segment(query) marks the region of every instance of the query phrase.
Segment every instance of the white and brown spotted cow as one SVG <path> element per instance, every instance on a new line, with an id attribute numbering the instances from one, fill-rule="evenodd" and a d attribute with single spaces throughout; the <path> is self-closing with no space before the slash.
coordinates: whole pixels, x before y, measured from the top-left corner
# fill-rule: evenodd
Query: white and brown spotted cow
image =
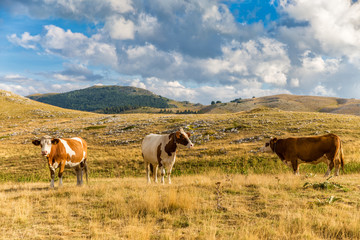
<path id="1" fill-rule="evenodd" d="M 83 170 L 86 176 L 86 180 L 88 181 L 87 161 L 87 145 L 86 141 L 79 137 L 71 138 L 52 138 L 49 136 L 45 136 L 38 140 L 33 140 L 32 143 L 37 146 L 40 145 L 41 147 L 41 154 L 47 158 L 51 175 L 51 182 L 50 187 L 54 187 L 55 169 L 60 168 L 58 173 L 59 181 L 59 186 L 63 185 L 62 184 L 62 177 L 65 167 L 71 168 L 75 168 L 76 173 L 77 177 L 77 185 L 82 185 L 83 181 Z"/>
<path id="2" fill-rule="evenodd" d="M 170 134 L 164 135 L 153 134 L 147 135 L 144 139 L 142 143 L 142 155 L 145 163 L 147 178 L 148 183 L 150 183 L 150 167 L 153 166 L 154 168 L 154 182 L 158 183 L 157 182 L 157 171 L 159 166 L 161 169 L 161 183 L 164 183 L 165 167 L 168 175 L 168 181 L 171 185 L 171 180 L 170 176 L 171 174 L 172 168 L 175 162 L 177 146 L 179 144 L 183 145 L 189 148 L 193 148 L 193 144 L 189 138 L 191 133 L 185 133 L 181 127 L 180 130 Z"/>
<path id="3" fill-rule="evenodd" d="M 299 173 L 299 164 L 304 163 L 318 164 L 318 163 L 322 162 L 327 163 L 328 167 L 325 177 L 329 175 L 334 167 L 335 165 L 335 176 L 339 175 L 339 170 L 340 166 L 344 169 L 344 159 L 341 140 L 336 134 L 328 134 L 321 136 L 299 137 L 293 137 L 282 139 L 273 138 L 260 149 L 262 152 L 266 152 L 270 151 L 276 153 L 283 162 L 291 167 L 297 176 Z"/>

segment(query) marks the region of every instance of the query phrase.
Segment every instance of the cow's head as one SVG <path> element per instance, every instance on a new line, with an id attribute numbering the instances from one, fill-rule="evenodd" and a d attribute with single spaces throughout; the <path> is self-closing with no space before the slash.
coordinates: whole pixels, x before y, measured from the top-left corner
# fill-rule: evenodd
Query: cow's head
<path id="1" fill-rule="evenodd" d="M 48 156 L 50 154 L 51 150 L 52 143 L 54 145 L 56 145 L 59 141 L 59 139 L 54 139 L 49 136 L 44 136 L 39 140 L 33 140 L 32 143 L 37 146 L 41 145 L 41 154 L 44 156 Z"/>
<path id="2" fill-rule="evenodd" d="M 270 138 L 270 141 L 265 143 L 266 144 L 262 147 L 260 149 L 261 152 L 273 152 L 274 146 L 276 143 L 278 139 L 276 138 Z"/>
<path id="3" fill-rule="evenodd" d="M 189 148 L 192 148 L 194 145 L 189 138 L 191 134 L 188 132 L 186 133 L 181 127 L 175 134 L 176 140 L 175 138 L 176 142 L 177 143 L 183 145 Z"/>

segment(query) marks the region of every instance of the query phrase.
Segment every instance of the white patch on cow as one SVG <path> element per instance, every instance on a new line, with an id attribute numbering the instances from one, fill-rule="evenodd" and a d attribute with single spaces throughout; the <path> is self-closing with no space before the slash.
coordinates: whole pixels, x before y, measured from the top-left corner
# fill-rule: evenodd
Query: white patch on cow
<path id="1" fill-rule="evenodd" d="M 46 136 L 42 137 L 40 142 L 41 146 L 41 151 L 44 156 L 48 156 L 50 154 L 51 150 L 51 145 L 52 147 L 51 141 L 51 137 L 49 136 Z"/>
<path id="2" fill-rule="evenodd" d="M 83 148 L 83 143 L 81 139 L 77 137 L 73 138 L 72 139 L 80 142 Z"/>
<path id="3" fill-rule="evenodd" d="M 56 169 L 58 168 L 59 164 L 58 162 L 54 162 L 53 165 L 50 165 L 51 170 L 53 170 L 55 172 Z"/>
<path id="4" fill-rule="evenodd" d="M 65 164 L 66 167 L 72 168 L 77 166 L 83 161 L 75 163 L 74 163 L 70 161 L 66 161 Z"/>
<path id="5" fill-rule="evenodd" d="M 61 143 L 64 145 L 66 153 L 69 154 L 70 158 L 73 156 L 75 156 L 75 152 L 71 149 L 66 140 L 60 139 Z"/>

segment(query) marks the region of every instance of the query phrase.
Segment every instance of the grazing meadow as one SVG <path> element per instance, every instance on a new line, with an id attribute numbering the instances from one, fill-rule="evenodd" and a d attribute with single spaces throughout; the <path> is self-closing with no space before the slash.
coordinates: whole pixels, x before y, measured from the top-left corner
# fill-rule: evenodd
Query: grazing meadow
<path id="1" fill-rule="evenodd" d="M 0 239 L 360 239 L 360 186 L 359 182 L 360 162 L 360 117 L 352 115 L 282 111 L 277 109 L 259 108 L 238 113 L 185 115 L 169 114 L 130 114 L 104 115 L 61 109 L 3 93 L 0 97 L 0 205 Z M 324 178 L 326 165 L 300 165 L 300 176 L 296 176 L 273 154 L 259 152 L 259 148 L 271 137 L 305 136 L 331 133 L 339 135 L 342 140 L 345 159 L 345 172 L 340 172 L 340 177 Z M 49 189 L 50 175 L 46 161 L 40 154 L 40 148 L 33 145 L 31 141 L 44 135 L 50 135 L 54 137 L 71 137 L 80 136 L 88 142 L 89 183 L 77 188 L 75 171 L 65 170 L 63 187 L 59 188 L 56 180 L 54 189 Z M 192 149 L 179 147 L 176 161 L 172 174 L 172 184 L 147 184 L 140 148 L 142 138 L 149 133 L 168 134 L 181 127 L 191 133 L 191 139 L 196 146 Z"/>

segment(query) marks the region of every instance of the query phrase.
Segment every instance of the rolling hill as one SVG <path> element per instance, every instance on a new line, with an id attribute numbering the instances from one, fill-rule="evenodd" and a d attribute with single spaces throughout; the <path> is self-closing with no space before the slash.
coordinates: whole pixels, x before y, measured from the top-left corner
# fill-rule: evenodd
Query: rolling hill
<path id="1" fill-rule="evenodd" d="M 119 113 L 127 110 L 136 109 L 141 107 L 164 108 L 170 108 L 169 99 L 156 95 L 151 92 L 144 89 L 132 87 L 112 86 L 94 86 L 89 88 L 58 94 L 37 94 L 28 96 L 28 98 L 41 102 L 60 107 L 70 109 L 102 113 Z"/>
<path id="2" fill-rule="evenodd" d="M 308 96 L 281 94 L 282 95 L 277 95 L 247 99 L 237 99 L 228 103 L 218 103 L 204 107 L 200 112 L 203 113 L 229 113 L 252 110 L 258 108 L 275 108 L 286 111 L 303 112 L 317 112 L 332 113 L 343 114 L 360 115 L 360 100 L 356 99 L 349 99 L 330 97 Z"/>

